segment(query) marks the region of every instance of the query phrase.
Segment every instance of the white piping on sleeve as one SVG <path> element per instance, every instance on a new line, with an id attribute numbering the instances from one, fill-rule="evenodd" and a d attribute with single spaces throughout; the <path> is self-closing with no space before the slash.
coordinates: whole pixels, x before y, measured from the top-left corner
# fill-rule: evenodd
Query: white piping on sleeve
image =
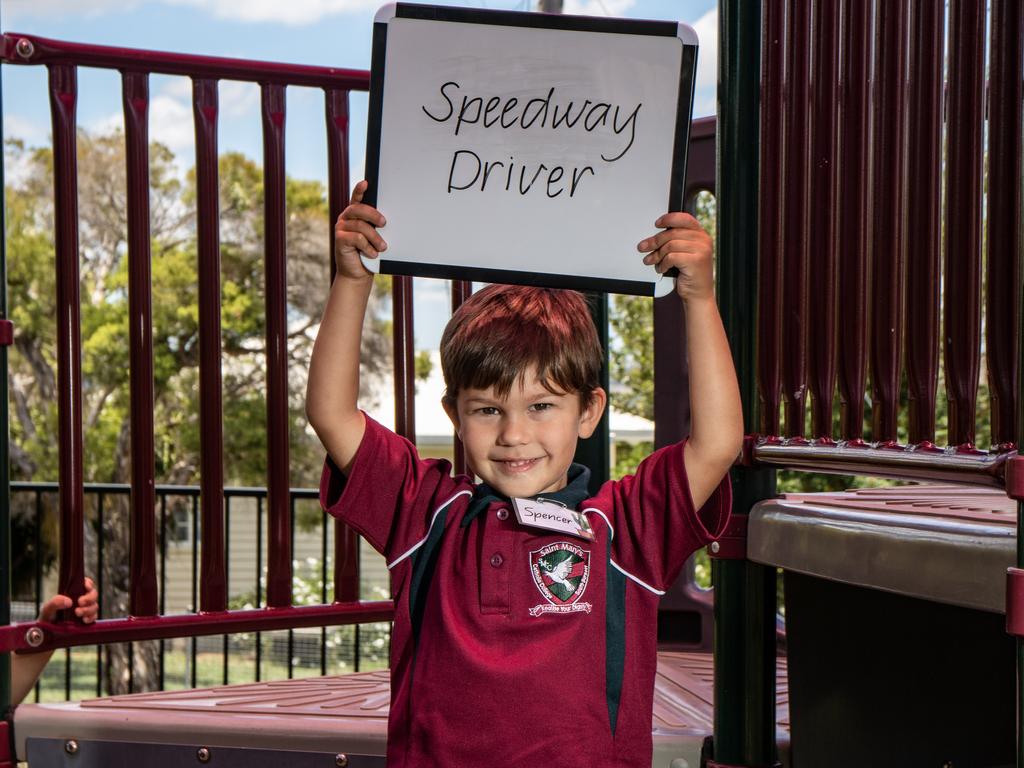
<path id="1" fill-rule="evenodd" d="M 614 540 L 615 531 L 608 518 L 602 510 L 595 508 L 589 507 L 582 510 L 583 513 L 592 512 L 596 513 L 603 518 L 611 533 L 611 539 Z"/>
<path id="2" fill-rule="evenodd" d="M 425 536 L 399 557 L 386 566 L 389 570 L 411 555 L 424 544 L 427 539 L 437 517 L 440 513 L 459 497 L 463 495 L 472 495 L 472 491 L 468 490 L 463 490 L 454 495 L 436 509 L 431 518 L 430 524 L 428 528 L 427 536 Z"/>
<path id="3" fill-rule="evenodd" d="M 612 566 L 614 567 L 624 575 L 642 587 L 657 595 L 661 596 L 665 594 L 665 591 L 657 589 L 643 581 L 623 568 L 613 560 L 610 560 Z"/>

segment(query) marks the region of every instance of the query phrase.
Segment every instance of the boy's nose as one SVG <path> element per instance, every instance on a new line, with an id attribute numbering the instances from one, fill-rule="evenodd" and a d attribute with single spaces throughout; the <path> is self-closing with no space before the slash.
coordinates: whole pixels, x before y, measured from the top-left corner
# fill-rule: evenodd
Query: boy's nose
<path id="1" fill-rule="evenodd" d="M 513 416 L 506 416 L 502 421 L 498 436 L 499 443 L 503 445 L 517 445 L 522 444 L 528 441 L 526 427 L 522 419 L 517 418 Z"/>

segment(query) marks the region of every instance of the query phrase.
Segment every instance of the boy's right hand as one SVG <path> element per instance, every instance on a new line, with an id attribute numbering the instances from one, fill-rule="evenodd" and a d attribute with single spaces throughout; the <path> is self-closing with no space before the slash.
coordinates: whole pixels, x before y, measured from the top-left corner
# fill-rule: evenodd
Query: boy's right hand
<path id="1" fill-rule="evenodd" d="M 368 182 L 364 180 L 356 184 L 349 204 L 340 215 L 335 226 L 337 275 L 349 279 L 363 279 L 372 278 L 372 273 L 361 263 L 360 254 L 376 259 L 388 246 L 376 229 L 385 225 L 386 221 L 377 209 L 370 205 L 361 202 L 368 186 Z"/>

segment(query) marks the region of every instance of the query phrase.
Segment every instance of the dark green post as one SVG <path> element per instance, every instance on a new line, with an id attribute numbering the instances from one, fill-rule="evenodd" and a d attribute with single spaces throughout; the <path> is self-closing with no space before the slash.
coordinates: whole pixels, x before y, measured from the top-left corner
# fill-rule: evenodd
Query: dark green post
<path id="1" fill-rule="evenodd" d="M 1016 640 L 1017 702 L 1017 768 L 1024 768 L 1024 637 L 1017 636 Z M 1018 362 L 1017 371 L 1018 383 L 1017 406 L 1017 441 L 1019 461 L 1024 462 L 1024 313 L 1020 315 Z M 1017 567 L 1024 570 L 1024 500 L 1017 500 Z M 1018 294 L 1020 301 L 1020 306 L 1024 307 L 1024 252 L 1017 255 L 1019 264 L 1017 273 L 1019 277 Z"/>
<path id="2" fill-rule="evenodd" d="M 9 461 L 8 347 L 0 344 L 0 409 L 0 625 L 9 625 L 11 618 L 11 558 L 10 537 L 11 523 Z M 0 159 L 0 319 L 8 319 L 6 268 L 5 179 L 2 159 Z M 0 713 L 9 712 L 11 701 L 10 654 L 0 654 Z M 2 86 L 0 86 L 0 147 L 3 147 L 2 120 Z"/>
<path id="3" fill-rule="evenodd" d="M 761 0 L 722 0 L 719 5 L 719 85 L 717 199 L 718 225 L 718 279 L 719 301 L 740 381 L 746 433 L 756 432 L 758 400 L 755 359 L 757 279 L 761 17 Z M 717 762 L 748 766 L 767 766 L 775 762 L 775 570 L 743 560 L 717 560 L 712 563 L 715 592 L 715 677 L 714 758 Z M 734 471 L 734 514 L 747 514 L 754 503 L 775 494 L 775 471 L 740 469 Z"/>

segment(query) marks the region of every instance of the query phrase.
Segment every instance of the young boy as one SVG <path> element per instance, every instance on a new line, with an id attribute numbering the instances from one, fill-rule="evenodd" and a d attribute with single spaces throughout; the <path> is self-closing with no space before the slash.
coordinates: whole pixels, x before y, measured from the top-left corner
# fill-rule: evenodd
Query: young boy
<path id="1" fill-rule="evenodd" d="M 482 482 L 451 476 L 448 461 L 420 460 L 412 444 L 380 426 L 357 408 L 360 334 L 373 276 L 361 264 L 359 252 L 375 257 L 387 247 L 377 229 L 386 223 L 379 211 L 361 202 L 367 182 L 360 182 L 336 225 L 337 271 L 311 360 L 307 398 L 307 416 L 329 453 L 320 489 L 323 507 L 361 533 L 387 560 L 395 602 L 387 760 L 389 768 L 472 768 L 553 764 L 563 767 L 650 766 L 657 602 L 676 577 L 689 554 L 721 533 L 729 514 L 730 494 L 726 473 L 742 446 L 742 416 L 731 356 L 714 299 L 711 240 L 690 215 L 672 212 L 654 222 L 662 230 L 638 243 L 645 261 L 660 271 L 678 267 L 677 290 L 686 308 L 693 430 L 687 442 L 654 452 L 632 476 L 604 484 L 594 498 L 587 491 L 588 470 L 571 462 L 578 439 L 593 433 L 608 399 L 598 380 L 602 353 L 583 298 L 574 292 L 492 285 L 473 295 L 453 316 L 443 336 L 441 353 L 446 392 L 442 403 L 464 445 L 469 468 Z"/>

